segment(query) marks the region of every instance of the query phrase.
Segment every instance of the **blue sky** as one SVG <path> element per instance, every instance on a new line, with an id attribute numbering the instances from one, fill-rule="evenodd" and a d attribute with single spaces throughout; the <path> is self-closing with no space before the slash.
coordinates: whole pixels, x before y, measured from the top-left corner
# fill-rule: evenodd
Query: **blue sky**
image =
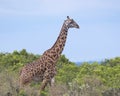
<path id="1" fill-rule="evenodd" d="M 37 54 L 41 54 L 46 50 L 50 48 L 54 43 L 58 36 L 62 25 L 68 14 L 71 18 L 72 18 L 80 25 L 80 29 L 70 29 L 69 32 L 67 40 L 66 45 L 62 54 L 65 54 L 68 59 L 75 62 L 80 61 L 98 60 L 102 60 L 106 58 L 112 58 L 118 56 L 120 56 L 120 0 L 0 0 L 0 52 L 12 52 L 15 50 L 21 51 L 19 50 L 25 49 L 29 52 Z"/>

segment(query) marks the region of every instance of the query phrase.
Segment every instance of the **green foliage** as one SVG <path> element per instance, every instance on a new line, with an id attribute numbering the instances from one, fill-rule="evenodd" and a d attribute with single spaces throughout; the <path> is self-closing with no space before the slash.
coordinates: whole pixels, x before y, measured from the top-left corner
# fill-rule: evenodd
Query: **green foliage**
<path id="1" fill-rule="evenodd" d="M 56 86 L 54 88 L 53 86 L 53 91 L 48 91 L 49 89 L 48 87 L 47 90 L 42 93 L 45 96 L 102 96 L 102 92 L 104 92 L 104 94 L 108 94 L 105 92 L 109 92 L 106 90 L 110 90 L 111 88 L 117 93 L 120 88 L 120 57 L 118 57 L 110 59 L 104 59 L 106 60 L 100 63 L 96 62 L 91 63 L 87 62 L 82 63 L 80 66 L 79 66 L 74 63 L 69 61 L 70 60 L 66 58 L 65 55 L 61 55 L 61 56 L 56 65 L 57 65 L 57 74 L 55 77 L 56 82 Z M 29 53 L 24 49 L 20 51 L 16 51 L 16 50 L 11 53 L 0 53 L 0 76 L 1 80 L 0 81 L 0 95 L 4 96 L 4 95 L 9 93 L 10 92 L 15 96 L 17 94 L 15 90 L 16 90 L 19 73 L 20 68 L 25 64 L 32 62 L 40 57 L 40 55 L 35 55 L 31 53 Z M 36 84 L 32 83 L 31 86 L 30 86 L 26 88 L 27 92 L 23 90 L 20 90 L 18 95 L 16 96 L 38 96 L 34 94 L 37 94 L 39 90 L 38 89 L 40 83 Z"/>
<path id="2" fill-rule="evenodd" d="M 69 63 L 64 65 L 63 65 L 61 69 L 58 70 L 58 75 L 56 76 L 57 82 L 65 83 L 68 84 L 69 82 L 73 82 L 72 81 L 76 76 L 79 70 L 79 68 L 74 64 Z M 69 64 L 69 65 L 68 66 L 68 64 Z"/>
<path id="3" fill-rule="evenodd" d="M 113 67 L 117 65 L 120 65 L 120 57 L 115 57 L 117 58 L 108 59 L 104 59 L 106 60 L 102 62 L 102 65 Z"/>
<path id="4" fill-rule="evenodd" d="M 19 52 L 15 50 L 13 53 L 0 53 L 0 66 L 2 66 L 7 69 L 13 68 L 11 69 L 14 70 L 18 69 L 23 66 L 23 65 L 33 61 L 33 60 L 37 60 L 35 59 L 39 58 L 39 55 L 35 55 L 31 53 L 29 53 L 24 49 L 20 51 Z"/>

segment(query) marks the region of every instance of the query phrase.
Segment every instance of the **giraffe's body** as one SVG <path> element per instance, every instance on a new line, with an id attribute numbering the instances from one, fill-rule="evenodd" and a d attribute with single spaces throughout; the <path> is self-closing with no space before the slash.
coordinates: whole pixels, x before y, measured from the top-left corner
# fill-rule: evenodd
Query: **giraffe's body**
<path id="1" fill-rule="evenodd" d="M 56 74 L 56 63 L 60 56 L 62 52 L 65 45 L 66 40 L 69 27 L 70 28 L 79 28 L 78 24 L 72 19 L 70 19 L 69 16 L 67 20 L 65 20 L 65 22 L 63 24 L 61 31 L 58 37 L 56 42 L 55 43 L 51 48 L 44 52 L 42 56 L 37 60 L 29 64 L 26 64 L 22 69 L 20 73 L 20 79 L 19 77 L 20 85 L 24 85 L 33 80 L 36 81 L 40 81 L 42 82 L 41 89 L 42 90 L 44 90 L 45 86 L 46 88 L 47 83 L 50 83 L 51 85 L 51 80 L 53 79 Z"/>

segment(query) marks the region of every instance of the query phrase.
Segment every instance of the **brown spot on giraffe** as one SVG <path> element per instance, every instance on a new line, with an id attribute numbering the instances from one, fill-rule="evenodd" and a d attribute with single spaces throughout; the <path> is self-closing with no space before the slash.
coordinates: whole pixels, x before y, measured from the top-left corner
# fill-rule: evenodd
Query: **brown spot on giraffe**
<path id="1" fill-rule="evenodd" d="M 54 45 L 49 49 L 45 51 L 41 57 L 37 60 L 31 63 L 25 65 L 22 69 L 20 73 L 19 79 L 20 85 L 21 86 L 26 84 L 32 81 L 32 80 L 37 81 L 41 81 L 42 83 L 40 89 L 40 90 L 44 90 L 44 89 L 49 82 L 51 86 L 51 82 L 56 74 L 56 63 L 58 60 L 64 48 L 67 37 L 69 27 L 70 28 L 79 28 L 79 26 L 74 20 L 69 18 L 69 16 L 67 16 L 67 20 L 65 20 L 62 27 L 59 35 Z"/>

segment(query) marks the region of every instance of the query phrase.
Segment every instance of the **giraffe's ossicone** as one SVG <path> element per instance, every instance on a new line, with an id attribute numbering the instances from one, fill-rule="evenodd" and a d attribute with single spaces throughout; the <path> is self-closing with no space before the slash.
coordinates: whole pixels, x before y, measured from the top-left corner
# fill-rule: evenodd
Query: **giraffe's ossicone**
<path id="1" fill-rule="evenodd" d="M 20 86 L 22 86 L 32 81 L 32 80 L 37 81 L 43 82 L 42 83 L 40 89 L 40 90 L 44 90 L 44 89 L 48 83 L 51 85 L 51 81 L 53 81 L 53 79 L 56 74 L 56 63 L 60 56 L 62 52 L 65 45 L 66 39 L 67 39 L 68 29 L 71 28 L 79 28 L 79 26 L 74 20 L 69 18 L 69 16 L 67 16 L 67 18 L 64 22 L 59 35 L 56 41 L 52 47 L 44 52 L 42 56 L 37 60 L 31 63 L 25 65 L 20 72 L 19 80 Z"/>

